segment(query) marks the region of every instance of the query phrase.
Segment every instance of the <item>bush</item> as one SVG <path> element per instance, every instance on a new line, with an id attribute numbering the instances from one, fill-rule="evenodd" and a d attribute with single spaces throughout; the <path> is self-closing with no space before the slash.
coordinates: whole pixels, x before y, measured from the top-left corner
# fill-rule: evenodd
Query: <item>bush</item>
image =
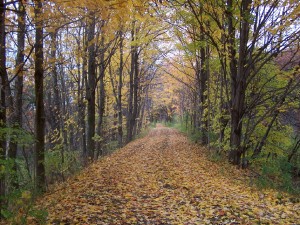
<path id="1" fill-rule="evenodd" d="M 53 183 L 59 181 L 64 181 L 66 177 L 80 170 L 81 169 L 80 158 L 80 152 L 76 151 L 63 151 L 63 152 L 59 149 L 55 149 L 51 151 L 47 151 L 45 159 L 46 175 L 48 182 L 49 183 Z"/>
<path id="2" fill-rule="evenodd" d="M 151 122 L 149 126 L 151 128 L 155 128 L 157 123 L 156 121 L 152 122 Z"/>
<path id="3" fill-rule="evenodd" d="M 292 169 L 292 165 L 283 157 L 279 157 L 263 162 L 259 159 L 256 161 L 261 163 L 261 173 L 260 175 L 257 179 L 257 186 L 260 188 L 273 188 L 281 190 L 287 192 L 292 193 L 296 193 L 300 191 L 296 189 L 293 184 Z"/>
<path id="4" fill-rule="evenodd" d="M 29 173 L 30 168 L 26 164 L 25 160 L 21 157 L 16 159 L 16 162 L 12 159 L 1 160 L 1 167 L 0 176 L 6 178 L 7 191 L 6 195 L 1 197 L 5 204 L 0 206 L 0 212 L 1 216 L 7 223 L 12 224 L 27 224 L 27 219 L 31 218 L 39 224 L 45 224 L 46 222 L 47 212 L 38 208 L 34 208 L 34 203 L 37 193 L 34 193 L 34 184 L 32 178 Z"/>
<path id="5" fill-rule="evenodd" d="M 46 220 L 48 215 L 47 211 L 35 208 L 34 207 L 34 203 L 35 197 L 32 193 L 31 191 L 25 190 L 17 190 L 15 191 L 10 193 L 7 197 L 8 205 L 7 203 L 7 208 L 2 208 L 1 210 L 1 214 L 4 219 L 11 224 L 27 224 L 27 220 L 31 217 L 33 219 L 39 224 L 46 224 Z"/>

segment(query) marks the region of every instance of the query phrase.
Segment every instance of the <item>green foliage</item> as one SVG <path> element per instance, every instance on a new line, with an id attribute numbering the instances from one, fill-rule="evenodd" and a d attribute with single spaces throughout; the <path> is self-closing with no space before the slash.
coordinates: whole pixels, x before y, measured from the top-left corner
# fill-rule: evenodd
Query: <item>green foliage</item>
<path id="1" fill-rule="evenodd" d="M 218 141 L 219 137 L 217 133 L 212 130 L 208 132 L 208 135 L 211 147 L 212 146 L 218 146 Z"/>
<path id="2" fill-rule="evenodd" d="M 261 168 L 260 176 L 257 178 L 256 183 L 258 187 L 263 189 L 266 188 L 274 188 L 283 191 L 291 193 L 300 193 L 300 190 L 295 188 L 293 184 L 293 179 L 291 171 L 292 169 L 292 164 L 288 162 L 287 161 L 285 157 L 275 157 L 266 161 L 265 162 L 264 158 L 257 159 L 255 163 L 257 165 Z"/>
<path id="3" fill-rule="evenodd" d="M 174 127 L 176 123 L 177 122 L 171 121 L 167 121 L 162 123 L 167 127 Z"/>
<path id="4" fill-rule="evenodd" d="M 174 125 L 174 128 L 180 131 L 180 132 L 188 134 L 190 131 L 189 125 L 187 128 L 184 123 L 178 122 Z"/>
<path id="5" fill-rule="evenodd" d="M 256 180 L 257 186 L 261 188 L 274 188 L 283 191 L 293 193 L 299 193 L 300 190 L 296 188 L 293 182 L 292 167 L 297 167 L 297 161 L 290 163 L 286 160 L 289 153 L 288 149 L 293 145 L 292 139 L 291 137 L 293 133 L 290 126 L 282 125 L 278 122 L 277 122 L 276 126 L 274 126 L 270 133 L 270 136 L 264 147 L 263 151 L 259 158 L 252 160 L 252 165 L 255 170 L 259 170 L 260 175 Z M 213 162 L 227 161 L 224 153 L 229 149 L 229 143 L 225 142 L 221 146 L 218 139 L 218 134 L 213 129 L 209 134 L 210 146 L 213 150 L 207 154 L 208 159 Z M 182 122 L 177 119 L 172 123 L 165 123 L 166 126 L 173 127 L 187 135 L 192 142 L 199 142 L 203 134 L 199 131 L 195 131 L 190 125 L 189 118 L 184 117 Z M 255 144 L 258 139 L 259 141 L 267 130 L 266 122 L 258 125 L 255 131 L 255 136 L 252 140 Z M 251 157 L 253 148 L 250 148 L 245 156 Z M 229 136 L 230 129 L 225 129 L 225 137 Z M 216 148 L 223 152 L 216 151 Z"/>
<path id="6" fill-rule="evenodd" d="M 95 134 L 93 138 L 92 139 L 96 142 L 102 142 L 103 141 L 103 137 L 99 136 L 101 135 Z"/>
<path id="7" fill-rule="evenodd" d="M 31 134 L 27 131 L 21 128 L 17 127 L 1 127 L 0 132 L 0 140 L 4 140 L 7 138 L 12 142 L 20 145 L 25 146 L 32 144 L 34 142 L 34 138 L 32 134 Z"/>
<path id="8" fill-rule="evenodd" d="M 190 140 L 196 143 L 199 142 L 199 141 L 202 137 L 202 132 L 198 131 L 194 131 L 190 133 L 189 132 L 189 136 Z"/>
<path id="9" fill-rule="evenodd" d="M 14 170 L 13 169 L 14 165 L 14 161 L 11 159 L 5 159 L 7 160 L 0 159 L 0 178 L 8 177 L 6 176 L 9 175 L 10 179 L 14 179 L 16 178 L 16 174 Z"/>
<path id="10" fill-rule="evenodd" d="M 34 209 L 28 212 L 29 216 L 33 217 L 38 223 L 39 224 L 46 224 L 46 221 L 48 216 L 48 212 L 46 210 L 42 209 L 43 210 L 38 209 Z"/>
<path id="11" fill-rule="evenodd" d="M 150 131 L 152 129 L 156 127 L 156 121 L 155 123 L 151 123 L 150 126 L 147 126 L 143 128 L 140 132 L 141 133 L 138 133 L 134 139 L 137 139 L 145 137 Z"/>
<path id="12" fill-rule="evenodd" d="M 18 189 L 10 193 L 6 198 L 6 199 L 8 203 L 6 208 L 1 208 L 1 215 L 11 224 L 27 224 L 27 219 L 30 217 L 34 219 L 38 224 L 46 224 L 46 219 L 48 215 L 47 211 L 35 208 L 34 203 L 35 197 L 31 191 Z"/>
<path id="13" fill-rule="evenodd" d="M 156 121 L 152 122 L 151 122 L 149 126 L 151 128 L 155 128 L 157 123 Z"/>
<path id="14" fill-rule="evenodd" d="M 117 149 L 119 148 L 118 141 L 110 141 L 104 144 L 105 154 L 109 154 L 113 152 Z"/>
<path id="15" fill-rule="evenodd" d="M 181 132 L 186 134 L 190 140 L 194 142 L 198 142 L 200 140 L 201 136 L 202 135 L 200 131 L 193 131 L 191 127 L 189 125 L 187 126 L 182 122 L 178 120 L 178 118 L 171 123 L 165 123 L 164 125 L 168 127 L 172 127 L 180 131 Z"/>
<path id="16" fill-rule="evenodd" d="M 73 173 L 80 170 L 81 166 L 80 161 L 80 152 L 76 151 L 62 151 L 61 149 L 55 148 L 54 149 L 54 150 L 46 152 L 45 159 L 46 176 L 50 182 L 51 183 L 58 180 L 64 180 L 66 176 L 68 176 Z"/>
<path id="17" fill-rule="evenodd" d="M 213 152 L 212 150 L 208 156 L 208 160 L 212 161 L 213 162 L 222 162 L 224 159 L 224 157 L 218 152 L 214 150 Z"/>
<path id="18" fill-rule="evenodd" d="M 5 177 L 7 186 L 7 193 L 5 197 L 2 196 L 3 199 L 7 204 L 0 206 L 1 216 L 12 224 L 27 224 L 26 222 L 28 217 L 32 217 L 40 224 L 45 224 L 47 215 L 47 212 L 37 209 L 33 207 L 35 196 L 33 193 L 34 188 L 33 187 L 34 185 L 26 169 L 25 160 L 17 158 L 16 160 L 7 158 L 9 159 L 4 160 L 0 160 L 1 168 L 0 174 L 1 178 Z M 15 169 L 18 168 L 18 170 Z"/>
<path id="19" fill-rule="evenodd" d="M 17 181 L 21 189 L 22 188 L 27 190 L 33 190 L 34 186 L 34 182 L 31 173 L 30 172 L 31 159 L 28 163 L 30 164 L 28 165 L 25 159 L 20 157 L 21 158 L 17 158 L 15 162 L 16 163 L 17 171 Z"/>
<path id="20" fill-rule="evenodd" d="M 287 154 L 290 156 L 291 154 L 293 155 L 290 161 L 291 161 L 291 163 L 296 169 L 297 167 L 299 171 L 300 169 L 300 147 L 298 142 L 300 141 L 299 138 L 300 137 L 295 136 L 297 137 L 293 137 L 291 141 L 291 145 L 289 146 Z"/>

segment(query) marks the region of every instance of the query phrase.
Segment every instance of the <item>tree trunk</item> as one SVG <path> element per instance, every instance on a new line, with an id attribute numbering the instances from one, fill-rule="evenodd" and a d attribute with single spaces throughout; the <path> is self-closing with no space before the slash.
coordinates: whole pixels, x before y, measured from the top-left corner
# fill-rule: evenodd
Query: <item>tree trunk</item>
<path id="1" fill-rule="evenodd" d="M 206 55 L 206 51 L 205 46 L 200 48 L 200 54 L 200 109 L 201 107 L 200 114 L 200 127 L 202 136 L 201 140 L 201 144 L 203 145 L 207 145 L 208 143 L 208 129 L 207 116 L 205 112 L 207 107 L 206 105 L 207 101 L 207 85 L 208 77 L 206 65 L 206 59 L 207 61 Z M 203 32 L 203 27 L 201 24 L 201 41 L 204 42 L 205 40 Z"/>
<path id="2" fill-rule="evenodd" d="M 135 64 L 134 66 L 135 60 L 135 52 L 136 46 L 131 46 L 131 65 L 129 83 L 129 92 L 128 103 L 127 122 L 127 143 L 131 141 L 132 141 L 133 136 L 133 122 L 132 124 L 133 118 L 133 107 L 134 89 L 134 76 Z M 131 33 L 132 38 L 132 42 L 136 41 L 135 40 L 135 24 L 133 21 L 133 25 Z"/>
<path id="3" fill-rule="evenodd" d="M 87 114 L 87 148 L 89 160 L 93 160 L 94 159 L 95 147 L 95 143 L 94 139 L 95 133 L 95 100 L 96 92 L 95 94 L 96 78 L 96 72 L 95 49 L 95 44 L 90 42 L 94 41 L 95 35 L 95 16 L 93 12 L 89 17 L 88 32 L 88 45 L 89 43 L 88 52 L 88 73 L 87 94 Z"/>
<path id="4" fill-rule="evenodd" d="M 61 116 L 60 114 L 61 122 L 60 124 L 62 136 L 63 149 L 67 149 L 70 147 L 68 143 L 68 133 L 71 132 L 69 128 L 68 129 L 68 124 L 65 123 L 66 120 L 67 122 L 70 116 L 69 108 L 69 103 L 68 99 L 69 99 L 67 83 L 65 79 L 64 78 L 64 70 L 62 66 L 63 65 L 59 65 L 59 75 L 61 86 L 60 90 L 61 94 L 61 103 L 60 108 Z"/>
<path id="5" fill-rule="evenodd" d="M 243 118 L 245 100 L 246 88 L 246 82 L 247 76 L 249 72 L 247 69 L 247 45 L 249 37 L 249 22 L 248 18 L 250 14 L 250 10 L 251 0 L 243 0 L 241 4 L 241 14 L 239 46 L 239 55 L 238 61 L 236 60 L 235 41 L 235 30 L 233 26 L 232 1 L 228 0 L 228 21 L 229 43 L 229 49 L 231 80 L 231 129 L 230 142 L 231 150 L 229 153 L 229 161 L 236 165 L 240 164 L 243 148 L 241 145 L 242 134 Z"/>
<path id="6" fill-rule="evenodd" d="M 123 121 L 122 106 L 122 96 L 123 78 L 122 80 L 123 72 L 123 33 L 124 32 L 120 31 L 120 62 L 119 73 L 118 92 L 118 100 L 117 104 L 118 112 L 118 144 L 119 148 L 121 148 L 123 144 L 123 129 L 122 125 Z"/>
<path id="7" fill-rule="evenodd" d="M 233 111 L 233 101 L 236 95 L 234 91 L 235 87 L 236 87 L 237 71 L 237 67 L 235 37 L 235 28 L 233 22 L 233 16 L 232 11 L 233 5 L 232 0 L 228 0 L 227 2 L 228 30 L 228 34 L 229 40 L 228 47 L 230 64 L 231 86 L 232 91 L 231 96 L 231 128 L 230 143 L 231 149 L 229 153 L 229 161 L 235 164 L 239 164 L 239 162 L 241 154 L 239 154 L 238 149 L 238 148 L 240 144 L 240 135 L 242 135 L 237 133 L 238 131 L 233 128 L 239 125 L 239 120 L 238 115 L 234 115 L 237 113 Z"/>
<path id="8" fill-rule="evenodd" d="M 261 152 L 263 147 L 264 146 L 268 136 L 274 123 L 275 122 L 278 115 L 279 115 L 279 111 L 277 109 L 276 112 L 275 112 L 271 121 L 269 124 L 265 133 L 261 140 L 258 142 L 254 150 L 252 157 L 253 158 L 257 157 Z"/>
<path id="9" fill-rule="evenodd" d="M 51 50 L 50 54 L 51 58 L 51 74 L 53 89 L 53 102 L 51 105 L 51 114 L 53 120 L 51 124 L 52 124 L 52 132 L 50 141 L 53 146 L 56 146 L 62 144 L 62 139 L 61 135 L 63 120 L 61 114 L 62 116 L 61 109 L 61 98 L 59 93 L 60 89 L 58 82 L 58 75 L 56 63 L 57 61 L 57 56 L 56 58 L 57 50 L 56 52 L 57 46 L 57 36 L 58 30 L 53 31 L 55 32 L 50 33 L 51 43 Z M 64 163 L 64 152 L 65 146 L 61 146 L 60 150 L 61 158 L 61 163 Z"/>
<path id="10" fill-rule="evenodd" d="M 143 123 L 145 115 L 145 112 L 146 104 L 148 100 L 149 94 L 148 95 L 149 89 L 149 85 L 147 88 L 146 86 L 145 96 L 144 100 L 143 100 L 140 108 L 142 108 L 138 111 L 140 111 L 140 115 L 139 117 L 140 119 L 138 125 L 138 130 L 137 130 L 139 134 L 142 131 L 144 123 Z"/>
<path id="11" fill-rule="evenodd" d="M 298 139 L 291 152 L 289 153 L 288 158 L 288 162 L 291 163 L 291 161 L 294 155 L 298 152 L 300 145 L 300 139 Z"/>
<path id="12" fill-rule="evenodd" d="M 131 123 L 132 123 L 132 133 L 133 138 L 135 137 L 136 133 L 137 124 L 138 112 L 138 98 L 139 80 L 139 70 L 138 55 L 138 51 L 136 46 L 134 53 L 134 83 L 133 87 L 134 91 L 133 108 L 133 114 Z"/>
<path id="13" fill-rule="evenodd" d="M 208 49 L 206 41 L 205 33 L 202 18 L 203 11 L 203 7 L 201 5 L 200 7 L 200 20 L 199 18 L 200 26 L 200 40 L 201 44 L 200 53 L 200 128 L 202 136 L 201 139 L 201 144 L 203 145 L 207 145 L 208 143 L 208 117 L 206 112 L 208 95 L 207 96 L 208 84 L 208 76 L 207 59 L 208 61 L 207 55 L 208 53 L 206 49 Z"/>
<path id="14" fill-rule="evenodd" d="M 84 29 L 85 31 L 83 35 L 83 48 L 82 69 L 82 75 L 81 80 L 79 77 L 78 84 L 78 107 L 79 111 L 78 116 L 78 123 L 80 127 L 80 139 L 82 150 L 82 155 L 84 165 L 86 163 L 87 155 L 86 133 L 86 126 L 85 117 L 86 105 L 84 101 L 84 89 L 86 85 L 87 71 L 87 59 L 86 55 L 87 51 L 87 44 L 88 46 L 87 40 L 86 29 Z"/>
<path id="15" fill-rule="evenodd" d="M 15 94 L 14 107 L 13 105 L 14 111 L 13 116 L 11 121 L 13 126 L 18 128 L 21 129 L 22 127 L 22 116 L 23 112 L 22 108 L 23 104 L 23 75 L 24 59 L 25 37 L 25 30 L 26 26 L 25 22 L 26 18 L 25 6 L 23 5 L 21 1 L 19 1 L 18 24 L 18 34 L 17 39 L 18 47 L 16 61 L 16 65 L 18 76 L 16 77 L 15 86 Z M 14 160 L 16 159 L 17 154 L 17 150 L 18 144 L 16 140 L 13 140 L 10 144 L 10 148 L 8 153 L 8 157 Z M 19 183 L 15 180 L 14 185 L 17 189 Z M 14 170 L 16 173 L 16 165 L 14 162 Z"/>
<path id="16" fill-rule="evenodd" d="M 0 97 L 1 102 L 0 107 L 0 129 L 3 129 L 6 125 L 6 109 L 5 98 L 6 100 L 5 91 L 6 81 L 5 77 L 7 76 L 6 65 L 6 58 L 5 37 L 5 9 L 4 0 L 0 0 L 0 25 L 1 23 L 0 30 L 0 74 L 1 78 Z M 5 202 L 3 198 L 5 197 L 5 178 L 1 173 L 0 180 L 0 209 L 5 206 Z M 5 160 L 6 148 L 6 138 L 4 137 L 0 141 L 0 160 Z M 4 166 L 1 162 L 0 166 Z M 1 215 L 0 213 L 0 217 L 1 219 Z"/>
<path id="17" fill-rule="evenodd" d="M 279 115 L 279 109 L 276 109 L 270 122 L 264 135 L 260 141 L 257 144 L 254 150 L 252 157 L 253 158 L 257 157 L 261 152 L 264 145 L 272 128 L 274 123 Z M 288 95 L 293 82 L 293 79 L 290 79 L 290 80 L 287 85 L 286 84 L 285 90 L 277 104 L 277 108 L 281 107 L 284 103 Z"/>
<path id="18" fill-rule="evenodd" d="M 99 83 L 100 81 L 99 87 L 100 91 L 99 95 L 98 114 L 98 120 L 97 133 L 102 139 L 103 137 L 103 119 L 105 108 L 105 85 L 104 81 L 105 75 L 105 71 L 104 52 L 104 38 L 102 34 L 101 41 L 101 45 L 103 49 L 102 48 L 100 57 L 99 76 Z M 97 159 L 99 155 L 103 155 L 103 141 L 101 140 L 102 141 L 98 141 L 97 146 Z"/>
<path id="19" fill-rule="evenodd" d="M 43 32 L 42 9 L 42 0 L 35 0 L 35 22 L 36 30 L 35 41 L 36 39 L 35 48 L 35 71 L 34 75 L 35 81 L 35 91 L 36 105 L 35 128 L 36 141 L 35 150 L 35 154 L 36 176 L 36 187 L 37 191 L 41 192 L 45 191 L 45 164 L 44 166 L 45 160 L 45 127 L 44 104 L 44 98 L 43 75 L 43 62 L 44 58 L 43 53 Z"/>

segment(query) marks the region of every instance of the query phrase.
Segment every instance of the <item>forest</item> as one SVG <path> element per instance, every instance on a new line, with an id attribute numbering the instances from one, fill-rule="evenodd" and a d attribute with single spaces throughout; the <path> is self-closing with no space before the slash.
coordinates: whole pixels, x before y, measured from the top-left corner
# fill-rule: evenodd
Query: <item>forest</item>
<path id="1" fill-rule="evenodd" d="M 258 186 L 272 188 L 293 194 L 300 194 L 300 3 L 295 0 L 71 0 L 0 0 L 0 216 L 0 220 L 12 218 L 20 212 L 13 207 L 16 201 L 29 198 L 33 202 L 36 197 L 48 191 L 53 184 L 61 183 L 122 147 L 141 137 L 158 123 L 175 128 L 206 149 L 210 158 L 222 165 L 230 164 L 238 170 L 244 169 L 255 176 Z"/>

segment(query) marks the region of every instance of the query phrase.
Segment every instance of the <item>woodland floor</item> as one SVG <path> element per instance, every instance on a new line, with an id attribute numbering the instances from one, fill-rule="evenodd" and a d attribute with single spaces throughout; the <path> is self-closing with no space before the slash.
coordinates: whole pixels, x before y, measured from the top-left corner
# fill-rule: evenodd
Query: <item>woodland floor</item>
<path id="1" fill-rule="evenodd" d="M 159 125 L 145 137 L 134 141 L 111 155 L 100 160 L 75 177 L 57 187 L 57 189 L 47 194 L 37 202 L 38 207 L 44 207 L 49 213 L 48 224 L 184 224 L 300 224 L 300 203 L 291 203 L 288 197 L 278 200 L 276 191 L 259 191 L 249 185 L 245 180 L 245 172 L 236 169 L 228 165 L 221 166 L 208 160 L 204 150 L 194 144 L 190 143 L 186 137 L 175 130 Z"/>

